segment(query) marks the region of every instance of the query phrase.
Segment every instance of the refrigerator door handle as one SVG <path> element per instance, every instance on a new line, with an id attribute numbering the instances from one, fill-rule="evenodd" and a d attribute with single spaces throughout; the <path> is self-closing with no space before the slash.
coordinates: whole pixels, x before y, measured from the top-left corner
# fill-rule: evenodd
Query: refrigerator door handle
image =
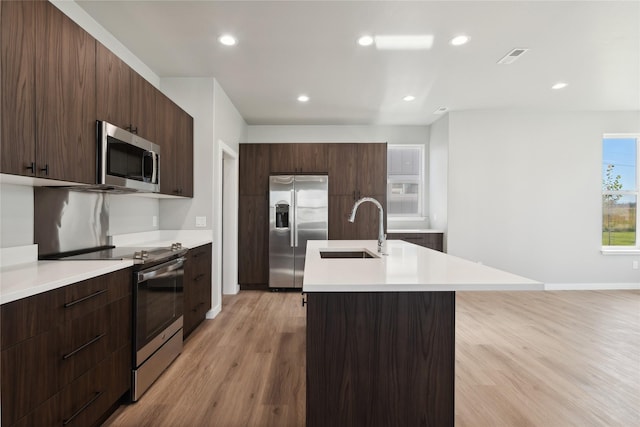
<path id="1" fill-rule="evenodd" d="M 296 209 L 295 206 L 295 193 L 294 189 L 291 189 L 291 204 L 289 213 L 289 217 L 290 225 L 289 223 L 290 239 L 290 246 L 295 248 L 296 243 L 294 239 L 294 234 L 296 229 L 295 216 Z"/>
<path id="2" fill-rule="evenodd" d="M 294 214 L 295 215 L 297 215 L 297 191 L 294 190 L 293 194 Z M 294 230 L 295 235 L 294 240 L 294 247 L 298 247 L 298 229 L 297 224 L 296 222 L 293 232 Z"/>

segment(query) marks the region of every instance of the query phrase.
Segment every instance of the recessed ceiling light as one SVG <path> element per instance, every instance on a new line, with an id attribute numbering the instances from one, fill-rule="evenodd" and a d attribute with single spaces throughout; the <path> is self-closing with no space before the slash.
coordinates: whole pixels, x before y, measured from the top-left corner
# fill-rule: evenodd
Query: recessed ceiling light
<path id="1" fill-rule="evenodd" d="M 450 40 L 450 44 L 454 46 L 458 46 L 466 44 L 469 40 L 469 37 L 465 35 L 458 35 Z"/>
<path id="2" fill-rule="evenodd" d="M 552 89 L 557 90 L 565 88 L 568 84 L 564 82 L 556 82 L 552 87 Z"/>
<path id="3" fill-rule="evenodd" d="M 218 41 L 222 44 L 226 46 L 234 46 L 237 42 L 237 40 L 233 36 L 226 34 L 219 37 Z"/>
<path id="4" fill-rule="evenodd" d="M 448 108 L 443 106 L 434 111 L 434 114 L 442 114 L 448 111 Z"/>
<path id="5" fill-rule="evenodd" d="M 303 95 L 299 95 L 297 98 L 298 101 L 303 103 L 308 102 L 310 98 L 309 97 L 308 95 L 302 94 Z"/>
<path id="6" fill-rule="evenodd" d="M 374 41 L 373 37 L 366 35 L 361 37 L 357 41 L 360 46 L 368 46 L 372 45 Z"/>
<path id="7" fill-rule="evenodd" d="M 403 100 L 408 102 L 413 101 L 415 100 L 415 96 L 411 95 L 406 95 L 403 99 Z"/>

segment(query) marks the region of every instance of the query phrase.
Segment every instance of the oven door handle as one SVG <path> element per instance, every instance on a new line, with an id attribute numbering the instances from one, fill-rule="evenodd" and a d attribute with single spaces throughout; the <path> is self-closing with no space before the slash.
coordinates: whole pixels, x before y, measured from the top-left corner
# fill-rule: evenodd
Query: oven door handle
<path id="1" fill-rule="evenodd" d="M 170 272 L 174 271 L 182 267 L 186 258 L 182 257 L 177 259 L 160 265 L 148 270 L 144 271 L 138 273 L 138 283 L 140 283 L 161 275 Z"/>

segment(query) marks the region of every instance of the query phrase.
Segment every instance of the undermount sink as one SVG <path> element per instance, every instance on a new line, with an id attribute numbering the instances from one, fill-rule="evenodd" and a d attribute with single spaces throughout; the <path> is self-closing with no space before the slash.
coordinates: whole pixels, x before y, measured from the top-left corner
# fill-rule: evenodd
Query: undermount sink
<path id="1" fill-rule="evenodd" d="M 363 259 L 380 258 L 374 254 L 367 250 L 361 249 L 344 249 L 342 250 L 320 250 L 320 254 L 321 258 L 326 259 Z"/>

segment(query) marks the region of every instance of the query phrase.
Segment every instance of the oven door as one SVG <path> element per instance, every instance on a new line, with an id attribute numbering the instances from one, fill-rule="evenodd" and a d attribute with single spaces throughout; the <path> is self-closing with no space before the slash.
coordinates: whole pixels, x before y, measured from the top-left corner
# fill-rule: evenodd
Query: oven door
<path id="1" fill-rule="evenodd" d="M 181 257 L 137 272 L 137 276 L 134 302 L 135 306 L 134 317 L 134 328 L 136 359 L 135 363 L 138 367 L 179 330 L 183 327 L 183 287 L 184 265 L 185 258 Z"/>

